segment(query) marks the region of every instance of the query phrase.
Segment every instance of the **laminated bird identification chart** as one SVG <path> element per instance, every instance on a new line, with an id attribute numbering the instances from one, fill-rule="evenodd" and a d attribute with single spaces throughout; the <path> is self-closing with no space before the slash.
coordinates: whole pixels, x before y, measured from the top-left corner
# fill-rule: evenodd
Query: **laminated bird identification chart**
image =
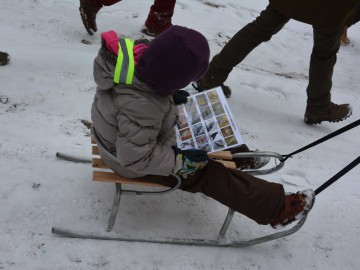
<path id="1" fill-rule="evenodd" d="M 221 86 L 213 89 L 190 96 L 186 104 L 178 106 L 179 117 L 176 130 L 178 147 L 183 150 L 194 148 L 204 150 L 208 152 L 215 152 L 243 144 L 245 143 L 236 125 L 228 104 L 221 88 Z"/>

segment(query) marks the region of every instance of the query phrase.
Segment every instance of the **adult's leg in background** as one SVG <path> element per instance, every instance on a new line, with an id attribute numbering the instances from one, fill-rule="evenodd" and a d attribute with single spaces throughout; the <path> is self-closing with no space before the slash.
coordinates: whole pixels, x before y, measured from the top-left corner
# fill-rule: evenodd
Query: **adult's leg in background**
<path id="1" fill-rule="evenodd" d="M 227 78 L 232 69 L 237 65 L 254 49 L 263 42 L 269 41 L 273 35 L 280 31 L 289 20 L 289 18 L 279 13 L 269 5 L 254 21 L 248 24 L 235 34 L 224 47 L 219 54 L 213 57 L 208 70 L 204 77 L 200 81 L 199 88 L 208 89 L 221 85 Z"/>
<path id="2" fill-rule="evenodd" d="M 316 27 L 314 25 L 313 30 L 313 35 L 314 43 L 310 61 L 309 76 L 309 83 L 307 89 L 307 94 L 308 98 L 307 103 L 312 106 L 321 106 L 326 107 L 330 104 L 331 98 L 330 90 L 331 92 L 333 71 L 337 59 L 336 55 L 340 47 L 340 38 L 342 33 L 342 29 L 336 29 Z"/>
<path id="3" fill-rule="evenodd" d="M 314 43 L 310 61 L 309 76 L 309 83 L 307 89 L 307 105 L 305 113 L 304 121 L 309 124 L 315 124 L 323 122 L 321 121 L 338 122 L 347 118 L 351 115 L 352 110 L 349 104 L 344 104 L 338 105 L 332 102 L 331 101 L 331 94 L 333 70 L 337 59 L 337 53 L 340 47 L 341 40 L 341 36 L 343 32 L 343 27 L 335 28 L 327 28 L 317 27 L 313 26 L 314 38 Z"/>

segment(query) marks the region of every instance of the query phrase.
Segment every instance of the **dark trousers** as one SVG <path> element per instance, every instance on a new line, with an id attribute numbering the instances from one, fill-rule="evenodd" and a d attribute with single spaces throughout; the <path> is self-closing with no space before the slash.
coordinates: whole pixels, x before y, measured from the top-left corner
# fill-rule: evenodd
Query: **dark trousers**
<path id="1" fill-rule="evenodd" d="M 224 205 L 246 216 L 260 224 L 269 224 L 282 208 L 284 199 L 284 190 L 282 184 L 273 183 L 263 180 L 237 170 L 228 169 L 220 163 L 209 159 L 209 163 L 202 169 L 198 171 L 193 175 L 188 175 L 187 178 L 182 178 L 181 190 L 193 193 L 202 193 L 214 199 Z M 146 179 L 160 181 L 173 180 L 172 177 L 158 176 L 145 176 Z"/>
<path id="2" fill-rule="evenodd" d="M 210 67 L 204 79 L 215 80 L 217 84 L 223 83 L 226 79 L 232 68 L 239 64 L 250 52 L 263 42 L 269 41 L 273 35 L 280 31 L 290 18 L 283 15 L 278 12 L 269 5 L 265 10 L 260 13 L 260 16 L 240 30 L 235 35 L 224 47 L 218 55 L 214 56 L 210 64 Z M 343 29 L 324 28 L 313 26 L 314 43 L 310 61 L 309 76 L 309 83 L 307 88 L 308 104 L 312 106 L 325 107 L 329 105 L 331 98 L 330 92 L 332 85 L 332 81 L 333 69 L 336 62 L 336 55 L 340 46 L 340 39 Z"/>

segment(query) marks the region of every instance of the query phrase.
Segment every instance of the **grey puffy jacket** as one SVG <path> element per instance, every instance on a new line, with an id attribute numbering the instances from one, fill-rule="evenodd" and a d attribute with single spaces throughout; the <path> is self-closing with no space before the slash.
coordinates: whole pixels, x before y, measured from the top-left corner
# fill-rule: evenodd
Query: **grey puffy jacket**
<path id="1" fill-rule="evenodd" d="M 176 145 L 176 138 L 174 130 L 174 126 L 177 118 L 177 110 L 174 104 L 171 96 L 165 96 L 158 93 L 146 84 L 135 77 L 132 85 L 119 84 L 114 87 L 113 78 L 115 66 L 104 55 L 104 48 L 101 48 L 94 62 L 94 78 L 97 85 L 97 89 L 92 107 L 91 114 L 94 127 L 102 142 L 106 146 L 107 150 L 116 156 L 116 158 L 110 158 L 100 151 L 100 154 L 105 163 L 112 169 L 119 174 L 123 176 L 132 178 L 141 177 L 149 174 L 154 175 L 168 175 L 172 172 L 175 162 L 175 155 L 171 146 Z"/>

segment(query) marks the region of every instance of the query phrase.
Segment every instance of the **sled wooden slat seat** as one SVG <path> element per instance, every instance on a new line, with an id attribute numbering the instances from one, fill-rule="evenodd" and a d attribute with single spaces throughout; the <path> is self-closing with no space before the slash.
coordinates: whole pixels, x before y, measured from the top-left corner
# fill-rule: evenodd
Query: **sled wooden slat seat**
<path id="1" fill-rule="evenodd" d="M 221 160 L 216 159 L 216 161 L 221 163 L 226 167 L 232 169 L 236 169 L 236 165 L 233 161 Z M 211 154 L 209 154 L 209 157 L 212 158 Z"/>
<path id="2" fill-rule="evenodd" d="M 167 187 L 163 185 L 158 183 L 150 182 L 140 178 L 127 178 L 119 175 L 110 170 L 107 165 L 99 158 L 93 157 L 92 162 L 92 167 L 94 168 L 93 173 L 93 181 L 106 182 L 117 183 L 121 184 L 134 185 L 140 185 L 154 187 Z M 106 169 L 109 171 L 99 171 L 95 169 Z"/>
<path id="3" fill-rule="evenodd" d="M 99 158 L 93 157 L 92 160 L 92 167 L 95 168 L 108 169 L 108 166 Z"/>
<path id="4" fill-rule="evenodd" d="M 225 160 L 232 160 L 233 158 L 233 156 L 231 152 L 229 151 L 220 151 L 211 153 L 208 154 L 210 158 L 214 159 Z"/>
<path id="5" fill-rule="evenodd" d="M 122 194 L 131 195 L 158 194 L 165 194 L 176 190 L 180 185 L 181 180 L 177 175 L 172 175 L 178 182 L 174 185 L 169 185 L 169 183 L 156 182 L 141 178 L 128 178 L 118 175 L 113 171 L 104 163 L 99 154 L 99 150 L 94 137 L 91 135 L 92 153 L 92 166 L 93 170 L 92 175 L 93 176 L 92 180 L 98 182 L 106 182 L 115 184 L 115 193 L 108 223 L 107 232 L 111 231 L 114 225 L 120 202 L 120 198 Z M 223 163 L 227 168 L 237 169 L 235 164 L 232 160 L 232 154 L 228 151 L 221 151 L 209 154 L 209 158 L 215 159 L 219 162 Z M 234 213 L 232 209 L 229 210 L 219 234 L 220 236 L 224 236 Z M 131 190 L 122 188 L 122 185 L 128 185 L 138 187 L 150 188 L 153 191 L 143 191 L 135 189 Z"/>
<path id="6" fill-rule="evenodd" d="M 99 155 L 99 151 L 96 145 L 93 145 L 92 148 L 92 155 Z"/>
<path id="7" fill-rule="evenodd" d="M 115 183 L 127 185 L 136 185 L 152 187 L 158 187 L 163 188 L 167 186 L 158 183 L 143 181 L 145 180 L 135 178 L 133 179 L 126 178 L 119 175 L 113 172 L 95 171 L 93 171 L 93 181 Z"/>

